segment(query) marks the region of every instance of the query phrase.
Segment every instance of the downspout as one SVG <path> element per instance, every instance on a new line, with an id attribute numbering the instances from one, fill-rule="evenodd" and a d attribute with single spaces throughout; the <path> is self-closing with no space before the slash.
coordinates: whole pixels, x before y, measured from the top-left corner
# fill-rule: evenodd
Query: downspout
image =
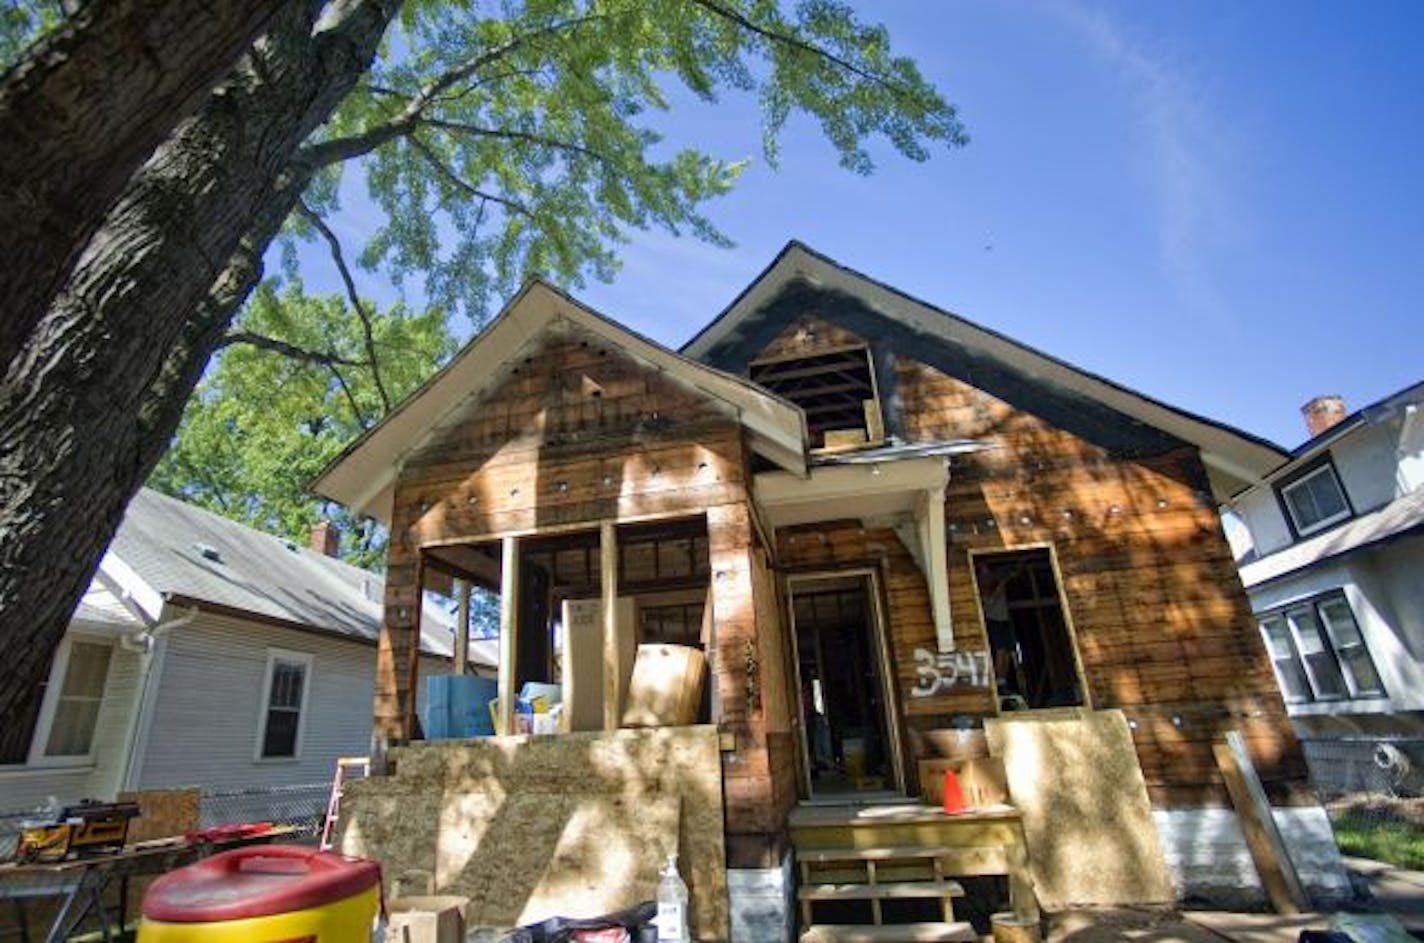
<path id="1" fill-rule="evenodd" d="M 125 737 L 125 747 L 120 762 L 115 765 L 117 770 L 112 794 L 136 787 L 137 769 L 135 751 L 139 732 L 147 718 L 154 652 L 161 636 L 173 630 L 191 623 L 200 612 L 195 605 L 182 615 L 159 623 L 152 627 L 120 636 L 119 641 L 121 649 L 139 654 L 141 658 L 137 702 L 131 714 Z"/>

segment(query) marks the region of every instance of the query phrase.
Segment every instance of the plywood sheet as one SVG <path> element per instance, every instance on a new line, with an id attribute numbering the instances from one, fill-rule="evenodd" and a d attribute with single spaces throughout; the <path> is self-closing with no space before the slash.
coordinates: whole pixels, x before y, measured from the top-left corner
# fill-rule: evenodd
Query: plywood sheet
<path id="1" fill-rule="evenodd" d="M 434 875 L 434 892 L 469 897 L 471 925 L 514 926 L 557 914 L 591 916 L 654 898 L 658 869 L 668 854 L 676 850 L 691 894 L 693 929 L 698 939 L 726 939 L 728 926 L 720 758 L 716 728 L 705 726 L 423 743 L 391 751 L 397 774 L 350 783 L 343 803 L 342 850 L 379 859 L 388 880 L 415 869 Z"/>
<path id="2" fill-rule="evenodd" d="M 150 790 L 119 793 L 118 801 L 138 803 L 141 815 L 130 823 L 128 839 L 131 843 L 181 835 L 198 827 L 200 822 L 200 790 L 196 788 Z"/>
<path id="3" fill-rule="evenodd" d="M 1002 718 L 986 720 L 985 729 L 991 752 L 1005 761 L 1010 797 L 1021 812 L 1035 886 L 1041 904 L 1050 910 L 1078 904 L 1118 905 L 1172 902 L 1174 891 L 1156 831 L 1144 781 L 1125 717 L 1120 711 L 1085 712 L 1042 719 Z"/>

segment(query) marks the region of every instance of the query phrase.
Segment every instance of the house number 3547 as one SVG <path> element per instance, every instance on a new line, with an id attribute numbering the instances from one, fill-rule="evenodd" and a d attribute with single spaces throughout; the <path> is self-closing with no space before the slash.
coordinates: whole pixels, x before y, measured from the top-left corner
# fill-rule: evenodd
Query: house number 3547
<path id="1" fill-rule="evenodd" d="M 914 653 L 916 668 L 916 683 L 909 693 L 913 697 L 922 698 L 948 692 L 956 688 L 971 688 L 988 687 L 989 662 L 987 652 L 977 651 L 934 652 L 924 648 L 917 648 Z"/>

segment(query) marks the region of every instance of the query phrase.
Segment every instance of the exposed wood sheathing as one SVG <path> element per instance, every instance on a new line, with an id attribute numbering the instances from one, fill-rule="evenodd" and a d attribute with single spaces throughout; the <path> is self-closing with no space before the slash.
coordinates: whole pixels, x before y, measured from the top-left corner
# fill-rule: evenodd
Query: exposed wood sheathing
<path id="1" fill-rule="evenodd" d="M 537 737 L 507 737 L 423 743 L 395 750 L 396 775 L 351 782 L 343 801 L 342 851 L 380 859 L 387 882 L 412 869 L 434 875 L 436 893 L 469 896 L 471 924 L 509 927 L 557 915 L 592 916 L 655 898 L 659 865 L 675 850 L 691 894 L 691 918 L 697 939 L 726 939 L 728 927 L 720 765 L 716 728 L 704 726 Z"/>
<path id="2" fill-rule="evenodd" d="M 1015 718 L 1012 714 L 985 722 L 991 752 L 1005 763 L 1012 802 L 1021 815 L 1039 904 L 1052 911 L 1074 905 L 1129 905 L 1173 902 L 1175 897 L 1125 717 L 1118 711 L 1085 711 L 1074 716 Z"/>
<path id="3" fill-rule="evenodd" d="M 976 382 L 1002 382 L 994 374 L 954 376 L 914 359 L 919 351 L 889 349 L 878 339 L 870 341 L 877 363 L 891 362 L 895 376 L 887 406 L 909 442 L 974 437 L 990 448 L 952 459 L 945 505 L 951 608 L 956 649 L 981 652 L 988 646 L 973 580 L 971 553 L 1032 546 L 1052 546 L 1091 706 L 1121 708 L 1137 724 L 1132 734 L 1150 794 L 1157 807 L 1226 805 L 1228 800 L 1210 746 L 1226 729 L 1241 728 L 1267 789 L 1277 801 L 1288 801 L 1304 791 L 1305 767 L 1205 480 L 1205 472 L 1195 448 L 1144 434 L 1094 443 L 976 387 Z M 792 568 L 879 562 L 885 575 L 896 674 L 910 727 L 934 726 L 957 713 L 994 713 L 992 690 L 963 688 L 927 698 L 912 698 L 916 648 L 934 649 L 934 634 L 924 576 L 893 530 L 846 522 L 778 531 L 779 562 Z M 824 306 L 793 317 L 757 356 L 778 356 L 866 341 L 837 321 L 840 309 Z M 1064 407 L 1044 388 L 1045 413 L 1057 416 Z M 1143 448 L 1155 444 L 1167 450 L 1144 455 Z"/>

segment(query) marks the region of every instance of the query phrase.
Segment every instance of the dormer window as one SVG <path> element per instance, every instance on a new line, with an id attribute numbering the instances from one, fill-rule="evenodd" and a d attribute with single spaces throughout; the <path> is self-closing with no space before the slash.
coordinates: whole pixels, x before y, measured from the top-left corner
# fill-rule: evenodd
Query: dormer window
<path id="1" fill-rule="evenodd" d="M 884 438 L 884 426 L 867 348 L 856 346 L 818 352 L 813 355 L 759 361 L 750 365 L 750 380 L 799 406 L 805 414 L 813 449 L 834 451 L 881 444 Z"/>
<path id="2" fill-rule="evenodd" d="M 1351 517 L 1353 513 L 1332 463 L 1328 460 L 1279 488 L 1280 498 L 1290 520 L 1292 529 L 1298 537 L 1305 537 L 1340 521 Z"/>

